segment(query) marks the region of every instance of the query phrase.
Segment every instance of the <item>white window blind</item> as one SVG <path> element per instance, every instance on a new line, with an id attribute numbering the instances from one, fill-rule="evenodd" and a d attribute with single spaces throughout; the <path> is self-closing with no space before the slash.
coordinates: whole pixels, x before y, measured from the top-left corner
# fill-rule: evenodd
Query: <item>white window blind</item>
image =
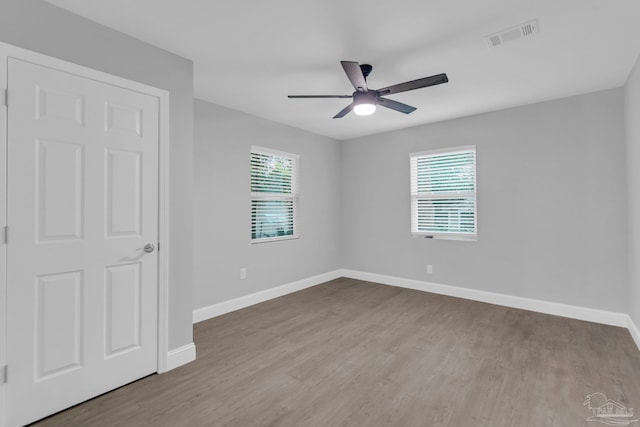
<path id="1" fill-rule="evenodd" d="M 255 242 L 297 238 L 296 219 L 296 209 L 298 194 L 298 171 L 299 155 L 281 152 L 260 147 L 252 146 L 250 158 L 251 216 L 251 240 Z"/>
<path id="2" fill-rule="evenodd" d="M 465 240 L 476 240 L 477 235 L 476 178 L 476 153 L 475 146 L 461 147 L 410 154 L 411 200 L 411 212 L 412 234 L 420 236 Z"/>

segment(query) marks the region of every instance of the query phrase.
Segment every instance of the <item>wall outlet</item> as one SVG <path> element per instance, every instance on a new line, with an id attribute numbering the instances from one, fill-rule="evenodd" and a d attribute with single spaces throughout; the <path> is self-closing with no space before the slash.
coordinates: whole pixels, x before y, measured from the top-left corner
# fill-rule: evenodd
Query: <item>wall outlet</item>
<path id="1" fill-rule="evenodd" d="M 240 268 L 240 279 L 246 279 L 247 275 L 247 269 L 245 268 Z"/>
<path id="2" fill-rule="evenodd" d="M 429 264 L 426 267 L 426 273 L 428 274 L 432 274 L 433 272 L 433 266 Z"/>

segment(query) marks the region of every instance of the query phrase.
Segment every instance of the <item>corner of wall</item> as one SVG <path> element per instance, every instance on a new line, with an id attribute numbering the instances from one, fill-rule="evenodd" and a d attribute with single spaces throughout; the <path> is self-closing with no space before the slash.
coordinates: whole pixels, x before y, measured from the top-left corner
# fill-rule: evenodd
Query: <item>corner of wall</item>
<path id="1" fill-rule="evenodd" d="M 631 71 L 624 87 L 624 111 L 625 133 L 626 165 L 627 205 L 627 223 L 628 229 L 627 240 L 628 285 L 627 292 L 628 310 L 631 321 L 635 329 L 636 335 L 632 334 L 637 343 L 640 342 L 636 325 L 640 323 L 640 266 L 637 259 L 640 255 L 640 148 L 640 124 L 637 118 L 640 114 L 640 56 Z"/>
<path id="2" fill-rule="evenodd" d="M 192 342 L 182 346 L 175 349 L 169 350 L 167 354 L 166 368 L 167 369 L 159 373 L 163 373 L 169 371 L 196 360 L 196 345 Z"/>
<path id="3" fill-rule="evenodd" d="M 640 350 L 640 330 L 636 324 L 631 316 L 629 316 L 627 328 L 635 343 L 639 350 Z"/>

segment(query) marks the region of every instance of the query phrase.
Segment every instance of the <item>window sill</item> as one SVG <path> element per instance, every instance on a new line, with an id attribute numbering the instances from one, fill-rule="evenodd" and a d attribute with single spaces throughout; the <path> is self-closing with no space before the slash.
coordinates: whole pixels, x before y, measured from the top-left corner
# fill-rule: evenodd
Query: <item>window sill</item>
<path id="1" fill-rule="evenodd" d="M 473 242 L 477 241 L 477 235 L 447 234 L 438 234 L 416 233 L 412 233 L 412 237 L 417 238 L 422 238 L 432 240 L 446 240 L 465 241 L 469 241 Z"/>
<path id="2" fill-rule="evenodd" d="M 281 241 L 298 239 L 301 237 L 300 236 L 296 234 L 297 235 L 281 236 L 269 238 L 255 239 L 251 239 L 251 244 L 257 244 L 270 242 Z"/>

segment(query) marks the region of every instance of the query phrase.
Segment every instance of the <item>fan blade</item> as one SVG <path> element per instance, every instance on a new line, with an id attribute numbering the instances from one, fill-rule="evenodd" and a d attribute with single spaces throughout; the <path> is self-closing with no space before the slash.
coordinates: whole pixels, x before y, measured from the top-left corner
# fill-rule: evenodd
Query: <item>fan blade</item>
<path id="1" fill-rule="evenodd" d="M 406 104 L 402 103 L 390 99 L 382 98 L 378 98 L 378 105 L 398 111 L 403 113 L 408 114 L 416 110 L 416 108 Z"/>
<path id="2" fill-rule="evenodd" d="M 352 98 L 352 95 L 288 95 L 288 98 L 296 99 L 301 98 Z"/>
<path id="3" fill-rule="evenodd" d="M 341 61 L 341 64 L 347 76 L 354 87 L 357 91 L 361 92 L 365 92 L 368 90 L 365 77 L 361 70 L 360 66 L 357 62 L 347 61 Z"/>
<path id="4" fill-rule="evenodd" d="M 436 75 L 402 83 L 390 86 L 377 90 L 378 95 L 381 96 L 423 88 L 440 84 L 447 83 L 449 79 L 445 73 Z"/>
<path id="5" fill-rule="evenodd" d="M 351 112 L 355 104 L 353 102 L 346 107 L 334 116 L 333 119 L 340 118 L 344 117 L 346 115 L 350 112 Z"/>

